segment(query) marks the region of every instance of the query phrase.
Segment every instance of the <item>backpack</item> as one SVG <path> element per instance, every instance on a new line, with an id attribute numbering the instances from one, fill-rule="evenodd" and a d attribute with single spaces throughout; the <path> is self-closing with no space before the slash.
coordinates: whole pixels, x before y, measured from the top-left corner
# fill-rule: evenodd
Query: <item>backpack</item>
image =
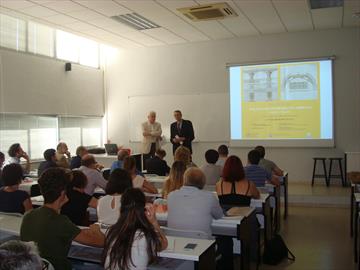
<path id="1" fill-rule="evenodd" d="M 265 264 L 272 265 L 276 265 L 280 263 L 284 258 L 288 259 L 292 261 L 295 261 L 295 257 L 291 251 L 289 250 L 284 241 L 280 235 L 276 234 L 272 239 L 268 241 L 265 245 L 263 257 L 263 263 Z"/>

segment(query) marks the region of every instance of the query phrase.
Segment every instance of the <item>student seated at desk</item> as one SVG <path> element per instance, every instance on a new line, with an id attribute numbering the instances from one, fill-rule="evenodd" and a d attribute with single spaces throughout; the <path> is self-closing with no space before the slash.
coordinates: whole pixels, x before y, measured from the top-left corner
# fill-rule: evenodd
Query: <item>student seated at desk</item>
<path id="1" fill-rule="evenodd" d="M 172 166 L 170 172 L 169 176 L 165 181 L 163 185 L 162 194 L 164 199 L 167 199 L 169 193 L 176 190 L 180 189 L 183 185 L 183 179 L 186 168 L 185 164 L 181 161 L 175 161 Z"/>
<path id="2" fill-rule="evenodd" d="M 0 269 L 5 270 L 23 270 L 27 269 L 36 270 L 40 270 L 44 269 L 43 267 L 43 263 L 41 258 L 38 254 L 36 247 L 33 243 L 29 243 L 23 242 L 16 240 L 10 240 L 0 245 Z"/>
<path id="3" fill-rule="evenodd" d="M 32 210 L 32 204 L 28 193 L 19 189 L 19 186 L 23 178 L 23 171 L 22 167 L 18 164 L 13 163 L 5 166 L 2 172 L 2 179 L 4 186 L 0 190 L 0 212 L 19 213 L 23 214 L 27 211 Z"/>
<path id="4" fill-rule="evenodd" d="M 82 157 L 82 166 L 78 169 L 81 171 L 86 175 L 88 181 L 85 189 L 85 193 L 91 196 L 93 196 L 95 189 L 98 187 L 105 189 L 107 182 L 104 178 L 102 174 L 97 168 L 98 168 L 98 164 L 95 159 L 93 155 L 88 154 Z"/>
<path id="5" fill-rule="evenodd" d="M 8 152 L 9 158 L 3 163 L 2 168 L 4 168 L 4 166 L 15 163 L 16 164 L 20 164 L 21 160 L 21 158 L 25 159 L 26 163 L 25 167 L 23 168 L 23 172 L 25 173 L 29 173 L 31 165 L 30 164 L 30 159 L 26 152 L 24 151 L 19 143 L 15 143 L 10 146 Z"/>
<path id="6" fill-rule="evenodd" d="M 58 165 L 56 163 L 57 159 L 56 158 L 56 150 L 54 149 L 48 149 L 44 151 L 43 156 L 45 160 L 46 161 L 41 162 L 38 168 L 38 177 L 42 176 L 41 175 L 46 169 L 54 167 L 58 167 Z"/>
<path id="7" fill-rule="evenodd" d="M 218 160 L 216 163 L 216 165 L 218 165 L 222 167 L 223 170 L 224 165 L 229 153 L 228 147 L 225 145 L 220 145 L 218 148 L 219 159 Z"/>
<path id="8" fill-rule="evenodd" d="M 99 199 L 98 203 L 97 210 L 98 221 L 101 223 L 111 225 L 115 224 L 119 218 L 120 213 L 121 199 L 122 194 L 129 188 L 132 188 L 133 186 L 131 177 L 128 172 L 122 169 L 115 169 L 110 175 L 105 191 L 107 195 Z"/>
<path id="9" fill-rule="evenodd" d="M 256 145 L 255 150 L 259 151 L 261 160 L 260 158 L 259 166 L 263 167 L 264 169 L 268 171 L 268 173 L 274 174 L 276 176 L 283 176 L 283 170 L 280 169 L 273 161 L 266 159 L 265 158 L 265 148 L 262 146 L 257 146 Z"/>
<path id="10" fill-rule="evenodd" d="M 66 189 L 71 177 L 61 168 L 51 168 L 44 172 L 38 181 L 41 192 L 44 198 L 44 205 L 27 213 L 23 218 L 20 230 L 20 237 L 22 241 L 34 241 L 38 247 L 41 257 L 49 260 L 56 270 L 72 270 L 70 261 L 67 260 L 67 255 L 73 240 L 85 245 L 101 247 L 104 245 L 104 236 L 101 232 L 99 226 L 93 225 L 88 229 L 81 229 L 71 222 L 68 217 L 60 214 L 60 208 L 67 202 Z"/>
<path id="11" fill-rule="evenodd" d="M 115 170 L 116 169 L 123 169 L 123 167 L 124 159 L 129 156 L 129 152 L 127 150 L 121 149 L 120 149 L 117 154 L 117 158 L 118 160 L 113 162 L 111 168 L 111 172 Z"/>
<path id="12" fill-rule="evenodd" d="M 215 150 L 211 149 L 206 151 L 205 156 L 205 157 L 207 164 L 203 165 L 201 169 L 205 175 L 206 179 L 206 185 L 215 185 L 217 181 L 219 181 L 221 174 L 222 170 L 221 166 L 215 164 L 218 160 L 219 156 L 218 152 Z"/>
<path id="13" fill-rule="evenodd" d="M 167 248 L 167 239 L 160 227 L 156 219 L 154 206 L 150 204 L 145 204 L 145 197 L 141 189 L 131 188 L 126 190 L 122 196 L 121 201 L 120 217 L 116 223 L 106 232 L 106 237 L 102 263 L 106 270 L 145 270 L 149 264 L 155 261 L 157 253 Z"/>
<path id="14" fill-rule="evenodd" d="M 57 157 L 57 165 L 60 167 L 66 168 L 70 168 L 70 165 L 71 155 L 69 151 L 66 143 L 62 142 L 60 142 L 57 146 L 56 159 Z"/>
<path id="15" fill-rule="evenodd" d="M 88 154 L 88 150 L 83 146 L 78 146 L 76 150 L 76 156 L 71 159 L 70 168 L 72 170 L 80 167 L 81 165 L 81 163 L 82 157 Z"/>
<path id="16" fill-rule="evenodd" d="M 61 209 L 61 214 L 65 215 L 75 224 L 81 226 L 88 226 L 89 224 L 87 217 L 87 208 L 90 207 L 96 209 L 99 201 L 95 198 L 85 193 L 85 188 L 87 185 L 87 178 L 85 174 L 78 170 L 74 170 L 76 171 L 72 171 L 72 179 L 68 186 L 66 194 L 68 198 L 68 202 L 63 205 Z"/>
<path id="17" fill-rule="evenodd" d="M 156 194 L 157 193 L 158 193 L 157 189 L 142 176 L 136 174 L 136 161 L 134 157 L 130 156 L 129 156 L 124 159 L 124 170 L 128 172 L 130 175 L 132 179 L 134 189 L 135 188 L 139 188 L 143 190 L 143 192 L 152 193 Z"/>
<path id="18" fill-rule="evenodd" d="M 244 168 L 245 172 L 245 178 L 253 182 L 254 182 L 257 187 L 264 187 L 266 182 L 270 183 L 274 185 L 279 186 L 280 184 L 278 177 L 274 176 L 262 167 L 258 165 L 261 157 L 260 156 L 260 152 L 256 150 L 251 150 L 248 154 L 248 165 Z"/>
<path id="19" fill-rule="evenodd" d="M 197 167 L 196 164 L 192 162 L 192 159 L 191 152 L 188 147 L 181 146 L 177 148 L 174 154 L 174 161 L 183 161 L 187 168 L 193 167 Z"/>
<path id="20" fill-rule="evenodd" d="M 170 169 L 165 160 L 164 161 L 164 156 L 165 158 L 166 154 L 165 150 L 161 149 L 159 149 L 155 152 L 155 156 L 146 160 L 146 167 L 147 173 L 151 174 L 155 174 L 160 176 L 164 176 L 168 174 L 169 174 Z"/>

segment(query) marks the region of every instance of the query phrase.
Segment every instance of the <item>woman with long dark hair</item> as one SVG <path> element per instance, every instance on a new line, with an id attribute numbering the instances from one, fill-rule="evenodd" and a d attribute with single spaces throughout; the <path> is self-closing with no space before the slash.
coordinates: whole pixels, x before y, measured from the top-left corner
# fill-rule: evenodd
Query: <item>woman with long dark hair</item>
<path id="1" fill-rule="evenodd" d="M 139 270 L 145 270 L 149 264 L 156 260 L 157 253 L 163 250 L 167 247 L 167 240 L 156 219 L 155 210 L 152 204 L 145 204 L 145 196 L 140 189 L 130 188 L 125 191 L 121 198 L 121 203 L 120 216 L 117 223 L 110 227 L 106 235 L 105 245 L 103 255 L 103 264 L 105 270 L 130 270 L 134 269 Z"/>

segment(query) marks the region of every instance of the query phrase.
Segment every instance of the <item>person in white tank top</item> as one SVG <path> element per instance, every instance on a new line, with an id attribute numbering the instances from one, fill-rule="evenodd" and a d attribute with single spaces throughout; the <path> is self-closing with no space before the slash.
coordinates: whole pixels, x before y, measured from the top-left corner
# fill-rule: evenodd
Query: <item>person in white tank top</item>
<path id="1" fill-rule="evenodd" d="M 125 170 L 121 169 L 115 169 L 110 175 L 105 191 L 107 195 L 99 199 L 97 208 L 98 222 L 103 224 L 112 225 L 116 223 L 119 218 L 120 214 L 121 200 L 121 196 L 125 191 L 127 189 L 133 187 L 133 183 L 129 174 Z"/>

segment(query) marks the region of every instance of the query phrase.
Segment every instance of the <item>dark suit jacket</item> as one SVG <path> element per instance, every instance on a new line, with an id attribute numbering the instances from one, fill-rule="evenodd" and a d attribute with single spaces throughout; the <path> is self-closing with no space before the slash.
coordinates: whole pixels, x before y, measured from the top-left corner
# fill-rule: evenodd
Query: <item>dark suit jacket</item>
<path id="1" fill-rule="evenodd" d="M 156 156 L 153 158 L 151 158 L 146 161 L 146 167 L 147 173 L 152 174 L 156 174 L 160 176 L 164 176 L 169 173 L 170 169 L 165 160 L 160 159 L 160 158 Z"/>
<path id="2" fill-rule="evenodd" d="M 177 122 L 172 123 L 171 126 L 171 142 L 173 145 L 173 154 L 180 145 L 179 143 L 174 143 L 173 140 L 177 134 L 180 137 L 185 137 L 185 140 L 182 145 L 190 149 L 190 150 L 192 154 L 192 142 L 194 139 L 194 132 L 192 122 L 188 120 L 183 119 L 181 128 L 180 132 L 177 128 Z"/>

